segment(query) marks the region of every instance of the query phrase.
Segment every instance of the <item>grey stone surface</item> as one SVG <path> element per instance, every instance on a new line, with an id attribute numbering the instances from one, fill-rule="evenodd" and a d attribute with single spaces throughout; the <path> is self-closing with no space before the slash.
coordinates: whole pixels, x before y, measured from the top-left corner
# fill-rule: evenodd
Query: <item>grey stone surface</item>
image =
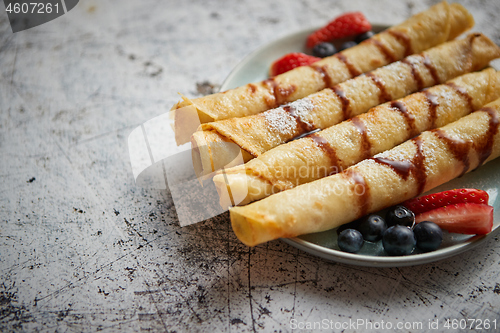
<path id="1" fill-rule="evenodd" d="M 211 0 L 207 1 L 109 1 L 83 0 L 69 13 L 40 27 L 12 34 L 2 4 L 0 14 L 0 331 L 103 331 L 252 332 L 288 332 L 293 330 L 292 319 L 303 324 L 328 320 L 341 323 L 359 320 L 398 323 L 423 322 L 423 329 L 402 329 L 398 331 L 426 332 L 429 321 L 439 320 L 441 332 L 446 319 L 496 319 L 500 328 L 500 244 L 498 237 L 471 251 L 449 259 L 416 267 L 394 268 L 364 268 L 328 262 L 276 241 L 249 249 L 233 236 L 226 214 L 192 226 L 180 228 L 169 191 L 140 189 L 134 185 L 127 149 L 127 137 L 133 128 L 169 109 L 178 99 L 177 91 L 196 98 L 199 84 L 220 85 L 233 68 L 251 51 L 293 31 L 321 24 L 344 11 L 361 9 L 373 23 L 394 24 L 437 1 L 362 1 Z M 477 21 L 474 31 L 481 31 L 500 44 L 500 1 L 463 1 Z M 351 325 L 344 332 L 365 332 L 364 326 L 354 330 Z"/>

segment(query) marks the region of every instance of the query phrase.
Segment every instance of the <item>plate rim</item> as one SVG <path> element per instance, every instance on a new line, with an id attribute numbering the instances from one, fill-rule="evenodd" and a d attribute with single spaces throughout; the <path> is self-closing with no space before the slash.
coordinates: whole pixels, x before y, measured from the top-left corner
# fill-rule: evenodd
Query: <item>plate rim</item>
<path id="1" fill-rule="evenodd" d="M 347 264 L 369 267 L 403 267 L 420 265 L 434 262 L 450 258 L 473 249 L 494 237 L 500 231 L 500 227 L 497 227 L 486 235 L 478 235 L 471 238 L 462 243 L 453 245 L 446 248 L 424 253 L 412 254 L 404 256 L 370 256 L 366 255 L 349 253 L 329 248 L 301 239 L 297 237 L 285 239 L 280 237 L 280 240 L 290 245 L 300 249 L 306 252 L 323 258 L 329 260 Z"/>

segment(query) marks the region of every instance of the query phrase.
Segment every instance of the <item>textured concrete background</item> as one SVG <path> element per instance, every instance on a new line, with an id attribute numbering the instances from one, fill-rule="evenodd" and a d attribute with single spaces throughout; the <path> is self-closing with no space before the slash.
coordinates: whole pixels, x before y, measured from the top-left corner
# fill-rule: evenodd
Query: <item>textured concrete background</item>
<path id="1" fill-rule="evenodd" d="M 442 332 L 445 319 L 496 319 L 500 328 L 500 243 L 496 237 L 483 246 L 462 255 L 431 264 L 404 268 L 363 268 L 327 262 L 277 241 L 250 249 L 234 238 L 226 215 L 180 229 L 169 191 L 137 189 L 133 181 L 127 148 L 127 136 L 133 128 L 169 109 L 178 98 L 177 91 L 193 97 L 221 84 L 234 66 L 253 50 L 291 32 L 318 25 L 347 10 L 362 10 L 373 23 L 395 24 L 437 1 L 380 1 L 275 0 L 103 1 L 85 0 L 67 14 L 47 24 L 13 35 L 2 3 L 0 13 L 0 331 L 40 331 L 198 331 L 203 332 L 292 331 L 291 322 L 370 320 L 374 322 L 422 322 L 425 329 L 429 321 L 439 319 Z M 476 28 L 500 44 L 499 0 L 461 1 L 476 16 Z"/>

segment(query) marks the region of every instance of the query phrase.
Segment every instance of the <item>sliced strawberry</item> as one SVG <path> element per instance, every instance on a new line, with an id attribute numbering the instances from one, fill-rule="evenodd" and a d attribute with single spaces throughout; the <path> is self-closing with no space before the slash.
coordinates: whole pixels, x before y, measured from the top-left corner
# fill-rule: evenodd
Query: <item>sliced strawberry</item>
<path id="1" fill-rule="evenodd" d="M 361 12 L 348 12 L 336 18 L 325 26 L 317 30 L 308 36 L 306 46 L 310 48 L 314 47 L 317 44 L 335 39 L 343 38 L 360 34 L 371 30 L 371 24 Z"/>
<path id="2" fill-rule="evenodd" d="M 416 215 L 416 223 L 427 221 L 433 222 L 443 229 L 453 233 L 470 234 L 474 234 L 483 235 L 488 233 L 492 230 L 493 222 L 493 207 L 485 204 L 469 203 L 461 203 L 442 207 Z"/>
<path id="3" fill-rule="evenodd" d="M 414 212 L 414 214 L 418 214 L 441 207 L 452 204 L 467 203 L 488 204 L 489 194 L 483 190 L 463 188 L 461 189 L 455 189 L 432 194 L 408 200 L 401 204 Z"/>
<path id="4" fill-rule="evenodd" d="M 270 75 L 275 76 L 286 72 L 297 67 L 309 65 L 321 59 L 316 57 L 311 56 L 303 53 L 298 52 L 296 53 L 289 53 L 277 60 L 273 63 L 270 69 Z"/>

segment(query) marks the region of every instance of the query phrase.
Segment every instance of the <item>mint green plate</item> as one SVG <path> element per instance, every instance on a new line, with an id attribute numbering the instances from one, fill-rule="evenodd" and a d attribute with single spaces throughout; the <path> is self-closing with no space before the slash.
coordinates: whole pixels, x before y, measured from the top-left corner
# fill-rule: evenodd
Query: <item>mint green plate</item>
<path id="1" fill-rule="evenodd" d="M 416 253 L 406 256 L 388 257 L 382 247 L 381 242 L 375 243 L 366 242 L 359 253 L 353 254 L 340 251 L 337 245 L 337 230 L 333 229 L 324 232 L 305 235 L 296 238 L 282 239 L 285 243 L 322 258 L 338 262 L 355 265 L 377 267 L 398 267 L 416 265 L 433 262 L 454 256 L 477 246 L 486 244 L 488 240 L 495 236 L 500 229 L 500 201 L 497 196 L 500 188 L 500 177 L 497 173 L 500 169 L 500 159 L 496 159 L 476 170 L 434 189 L 432 193 L 455 188 L 475 188 L 482 189 L 488 192 L 490 196 L 489 204 L 494 206 L 494 224 L 492 232 L 484 236 L 475 236 L 455 234 L 444 232 L 444 241 L 438 250 L 427 253 Z M 236 66 L 221 86 L 221 91 L 244 85 L 248 83 L 261 81 L 267 78 L 270 65 L 273 61 L 290 52 L 304 52 L 305 38 L 315 29 L 311 28 L 293 33 L 272 42 L 260 48 L 249 55 L 240 63 Z M 377 32 L 387 28 L 382 25 L 374 25 L 373 30 Z"/>

